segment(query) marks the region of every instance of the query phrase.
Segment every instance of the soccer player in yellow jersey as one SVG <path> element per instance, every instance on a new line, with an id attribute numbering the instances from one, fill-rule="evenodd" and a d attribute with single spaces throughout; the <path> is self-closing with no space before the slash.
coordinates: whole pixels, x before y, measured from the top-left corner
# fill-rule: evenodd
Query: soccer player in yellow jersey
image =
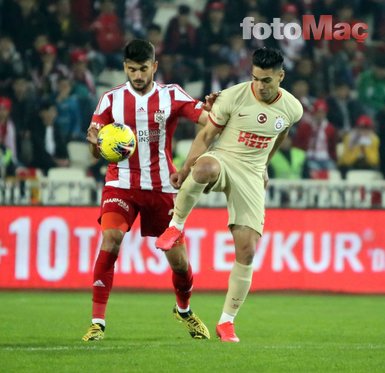
<path id="1" fill-rule="evenodd" d="M 279 86 L 284 77 L 283 58 L 280 52 L 274 49 L 260 48 L 253 53 L 252 82 L 241 83 L 223 91 L 214 104 L 206 126 L 197 134 L 183 168 L 177 173 L 171 175 L 171 184 L 179 189 L 170 226 L 156 241 L 156 247 L 165 251 L 170 250 L 183 231 L 186 219 L 204 191 L 223 191 L 226 195 L 229 218 L 228 225 L 233 236 L 235 248 L 235 260 L 229 279 L 229 284 L 222 314 L 216 327 L 216 332 L 221 341 L 240 342 L 234 330 L 234 320 L 249 291 L 252 279 L 253 270 L 252 263 L 257 243 L 263 233 L 265 188 L 268 180 L 267 166 L 271 158 L 286 136 L 291 126 L 301 118 L 303 109 L 299 101 L 291 94 Z M 218 134 L 218 140 L 213 143 Z"/>

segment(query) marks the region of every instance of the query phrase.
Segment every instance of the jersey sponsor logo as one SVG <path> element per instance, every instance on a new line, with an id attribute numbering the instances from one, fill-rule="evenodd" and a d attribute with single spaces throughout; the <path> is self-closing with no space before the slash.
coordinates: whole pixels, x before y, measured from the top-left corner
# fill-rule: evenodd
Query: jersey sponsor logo
<path id="1" fill-rule="evenodd" d="M 137 135 L 138 143 L 146 143 L 159 142 L 160 135 L 161 131 L 159 129 L 156 129 L 152 130 L 139 130 L 137 131 Z"/>
<path id="2" fill-rule="evenodd" d="M 240 113 L 239 112 L 238 117 L 247 117 L 250 115 L 246 114 L 242 114 Z"/>
<path id="3" fill-rule="evenodd" d="M 142 107 L 141 107 L 136 111 L 139 113 L 143 113 L 147 111 Z"/>
<path id="4" fill-rule="evenodd" d="M 278 131 L 282 130 L 284 128 L 285 122 L 284 118 L 282 117 L 277 117 L 275 123 L 274 128 Z"/>
<path id="5" fill-rule="evenodd" d="M 264 113 L 260 113 L 259 115 L 258 113 L 257 119 L 258 123 L 263 124 L 267 121 L 267 115 Z"/>
<path id="6" fill-rule="evenodd" d="M 166 122 L 165 110 L 159 110 L 154 113 L 154 121 L 160 125 L 160 126 L 164 127 Z"/>
<path id="7" fill-rule="evenodd" d="M 240 143 L 244 143 L 244 145 L 248 147 L 260 149 L 264 149 L 267 148 L 272 138 L 270 137 L 261 136 L 256 134 L 243 131 L 240 131 L 238 139 L 239 144 Z"/>
<path id="8" fill-rule="evenodd" d="M 121 199 L 119 198 L 108 198 L 110 199 L 106 199 L 103 203 L 103 208 L 106 204 L 111 203 L 113 203 L 118 205 L 120 207 L 127 211 L 129 210 L 129 208 L 128 204 Z"/>

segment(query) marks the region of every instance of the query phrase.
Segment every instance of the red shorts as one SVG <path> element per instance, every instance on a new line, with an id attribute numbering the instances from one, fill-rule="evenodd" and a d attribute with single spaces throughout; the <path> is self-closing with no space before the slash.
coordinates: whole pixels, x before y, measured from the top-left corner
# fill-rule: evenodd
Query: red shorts
<path id="1" fill-rule="evenodd" d="M 174 205 L 175 194 L 143 190 L 133 190 L 120 188 L 109 186 L 105 186 L 102 193 L 101 210 L 99 219 L 99 223 L 103 214 L 109 212 L 115 212 L 124 216 L 128 224 L 128 231 L 130 230 L 139 212 L 140 213 L 141 223 L 141 236 L 159 237 L 168 226 L 172 216 Z"/>

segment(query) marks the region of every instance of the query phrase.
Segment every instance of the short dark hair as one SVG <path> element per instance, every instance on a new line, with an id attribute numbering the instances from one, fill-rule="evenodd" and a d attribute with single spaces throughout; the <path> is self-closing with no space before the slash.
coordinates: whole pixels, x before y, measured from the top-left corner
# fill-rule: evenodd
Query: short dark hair
<path id="1" fill-rule="evenodd" d="M 150 31 L 154 31 L 161 32 L 162 30 L 161 26 L 160 25 L 155 23 L 151 23 L 147 28 L 147 34 Z"/>
<path id="2" fill-rule="evenodd" d="M 155 61 L 155 49 L 152 43 L 148 41 L 140 39 L 135 39 L 128 43 L 125 47 L 124 52 L 124 56 L 125 60 L 131 60 L 135 62 L 140 63 L 150 60 Z"/>
<path id="3" fill-rule="evenodd" d="M 280 69 L 283 67 L 283 63 L 284 59 L 280 51 L 272 48 L 259 48 L 254 51 L 252 59 L 253 65 L 259 67 L 263 69 Z"/>

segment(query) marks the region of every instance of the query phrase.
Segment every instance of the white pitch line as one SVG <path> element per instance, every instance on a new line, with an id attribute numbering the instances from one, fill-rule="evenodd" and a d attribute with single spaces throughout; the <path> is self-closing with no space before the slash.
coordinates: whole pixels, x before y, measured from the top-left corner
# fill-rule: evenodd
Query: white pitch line
<path id="1" fill-rule="evenodd" d="M 311 349 L 319 350 L 332 347 L 345 350 L 378 350 L 385 349 L 385 344 L 346 344 L 342 345 L 336 344 L 329 344 L 308 345 L 266 345 L 256 346 L 256 350 L 313 350 Z M 39 351 L 65 351 L 88 350 L 102 351 L 121 350 L 127 350 L 128 347 L 133 346 L 143 346 L 139 342 L 134 344 L 130 344 L 123 346 L 104 346 L 100 345 L 88 346 L 81 346 L 77 345 L 71 346 L 42 346 L 38 347 L 26 346 L 14 346 L 0 347 L 0 351 L 24 351 L 28 352 Z"/>
<path id="2" fill-rule="evenodd" d="M 117 346 L 59 346 L 45 347 L 17 346 L 13 347 L 7 346 L 9 347 L 0 347 L 0 351 L 63 351 L 67 350 L 71 351 L 76 350 L 121 350 L 128 348 L 127 347 Z"/>

